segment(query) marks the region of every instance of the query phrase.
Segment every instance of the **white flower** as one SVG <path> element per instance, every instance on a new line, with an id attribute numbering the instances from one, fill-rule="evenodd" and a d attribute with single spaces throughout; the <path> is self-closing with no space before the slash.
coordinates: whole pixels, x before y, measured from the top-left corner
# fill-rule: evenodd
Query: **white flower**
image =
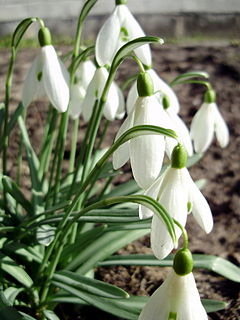
<path id="1" fill-rule="evenodd" d="M 86 92 L 87 88 L 93 77 L 96 69 L 95 65 L 89 60 L 88 60 L 81 63 L 76 73 L 75 77 L 76 81 L 71 85 L 70 90 L 70 95 L 69 110 L 69 114 L 72 119 L 77 119 L 81 113 L 82 111 L 82 102 L 86 94 Z"/>
<path id="2" fill-rule="evenodd" d="M 148 69 L 150 70 L 145 71 L 150 75 L 153 82 L 154 88 L 154 92 L 156 93 L 156 97 L 160 103 L 161 105 L 162 103 L 163 95 L 165 95 L 168 97 L 170 105 L 169 108 L 175 112 L 176 113 L 178 113 L 180 108 L 178 100 L 176 95 L 170 86 L 160 78 L 157 74 L 153 69 Z M 126 104 L 128 113 L 130 113 L 136 101 L 138 96 L 137 89 L 137 81 L 135 81 L 130 90 L 128 95 Z"/>
<path id="3" fill-rule="evenodd" d="M 195 151 L 199 153 L 207 150 L 211 143 L 213 139 L 214 133 L 215 131 L 217 140 L 222 148 L 226 147 L 229 141 L 229 132 L 226 124 L 219 111 L 217 106 L 215 102 L 210 103 L 204 102 L 194 117 L 191 126 L 190 130 L 190 134 L 193 140 L 194 144 Z"/>
<path id="4" fill-rule="evenodd" d="M 114 56 L 119 48 L 127 42 L 135 39 L 136 38 L 145 36 L 144 32 L 138 23 L 132 15 L 127 6 L 122 4 L 116 6 L 114 11 L 106 21 L 100 30 L 97 37 L 96 42 L 96 57 L 97 61 L 100 66 L 111 65 Z M 151 65 L 151 54 L 150 50 L 149 45 L 143 45 L 134 51 L 138 58 L 146 65 Z"/>
<path id="5" fill-rule="evenodd" d="M 153 294 L 149 299 L 149 300 L 144 307 L 138 319 L 139 320 L 168 320 L 172 319 L 181 320 L 207 320 L 208 318 L 207 314 L 201 302 L 194 278 L 192 273 L 182 276 L 177 275 L 173 269 L 169 274 L 164 282 Z"/>
<path id="6" fill-rule="evenodd" d="M 140 187 L 146 189 L 153 183 L 160 173 L 165 149 L 165 141 L 164 136 L 156 135 L 145 135 L 134 138 L 120 146 L 113 154 L 113 167 L 117 169 L 124 165 L 128 160 L 130 158 L 131 165 L 134 178 Z M 166 114 L 154 96 L 147 96 L 145 97 L 139 97 L 136 102 L 134 108 L 123 123 L 119 130 L 115 140 L 117 140 L 122 134 L 133 126 L 142 125 L 152 125 L 169 128 L 168 123 L 169 120 Z"/>
<path id="7" fill-rule="evenodd" d="M 207 233 L 211 231 L 213 226 L 213 222 L 211 210 L 206 200 L 192 179 L 187 169 L 185 168 L 178 169 L 169 167 L 154 183 L 144 194 L 157 200 L 168 212 L 168 213 L 182 225 L 185 226 L 187 218 L 189 203 L 191 208 L 194 217 L 202 229 Z M 139 206 L 139 216 L 141 220 L 153 216 L 151 230 L 151 247 L 155 256 L 159 259 L 162 259 L 170 253 L 174 247 L 174 245 L 165 225 L 162 220 L 149 209 L 143 206 Z M 175 229 L 177 238 L 179 238 L 181 234 L 180 228 L 176 227 Z"/>
<path id="8" fill-rule="evenodd" d="M 82 110 L 83 116 L 85 121 L 89 121 L 92 114 L 95 101 L 101 97 L 102 93 L 108 77 L 108 70 L 104 67 L 97 68 L 92 79 L 87 89 L 85 97 L 82 103 Z M 107 100 L 105 103 L 103 113 L 106 119 L 111 121 L 115 119 L 115 117 L 122 117 L 122 115 L 124 108 L 123 104 L 124 102 L 121 91 L 120 91 L 115 82 L 114 81 L 111 85 L 108 93 Z"/>
<path id="9" fill-rule="evenodd" d="M 66 69 L 57 56 L 55 50 L 52 45 L 46 45 L 40 48 L 40 52 L 34 61 L 29 71 L 23 86 L 22 101 L 23 105 L 26 107 L 36 98 L 46 94 L 52 105 L 60 112 L 65 112 L 67 109 L 69 101 L 69 86 L 68 88 L 69 78 L 68 73 Z"/>

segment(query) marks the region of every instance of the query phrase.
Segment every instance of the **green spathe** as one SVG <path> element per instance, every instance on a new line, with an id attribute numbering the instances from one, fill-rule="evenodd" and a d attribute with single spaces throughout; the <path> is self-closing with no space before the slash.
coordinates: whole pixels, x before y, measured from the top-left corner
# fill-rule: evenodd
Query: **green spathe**
<path id="1" fill-rule="evenodd" d="M 154 92 L 154 88 L 152 79 L 150 75 L 146 72 L 140 72 L 137 79 L 137 89 L 139 97 L 152 96 Z"/>
<path id="2" fill-rule="evenodd" d="M 38 34 L 38 38 L 40 46 L 43 47 L 49 45 L 51 45 L 52 44 L 51 39 L 51 35 L 50 31 L 47 27 L 43 27 L 39 30 Z"/>
<path id="3" fill-rule="evenodd" d="M 216 94 L 214 90 L 212 89 L 210 89 L 206 91 L 204 97 L 204 102 L 207 103 L 211 103 L 216 102 Z"/>
<path id="4" fill-rule="evenodd" d="M 183 145 L 179 144 L 173 149 L 171 156 L 171 167 L 173 168 L 180 169 L 186 167 L 187 159 L 187 152 Z"/>
<path id="5" fill-rule="evenodd" d="M 193 260 L 192 255 L 189 249 L 185 248 L 183 248 L 179 250 L 175 255 L 173 263 L 173 268 L 176 274 L 183 276 L 188 274 L 192 272 L 193 266 Z"/>

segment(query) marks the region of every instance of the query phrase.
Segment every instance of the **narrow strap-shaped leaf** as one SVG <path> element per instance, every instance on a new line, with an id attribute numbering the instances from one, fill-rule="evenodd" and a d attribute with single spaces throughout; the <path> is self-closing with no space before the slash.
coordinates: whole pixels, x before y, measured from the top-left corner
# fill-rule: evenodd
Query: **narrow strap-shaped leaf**
<path id="1" fill-rule="evenodd" d="M 110 197 L 121 196 L 133 194 L 139 191 L 140 189 L 136 183 L 135 180 L 131 179 L 131 180 L 121 184 L 116 187 L 109 192 L 106 196 L 106 197 Z"/>
<path id="2" fill-rule="evenodd" d="M 102 281 L 82 276 L 72 272 L 63 270 L 54 274 L 53 278 L 53 282 L 55 281 L 60 282 L 65 284 L 95 295 L 98 296 L 115 299 L 123 298 L 127 298 L 130 296 L 125 291 L 113 285 L 106 283 Z"/>
<path id="3" fill-rule="evenodd" d="M 1 269 L 8 274 L 14 278 L 26 287 L 31 287 L 33 283 L 32 279 L 30 277 L 23 268 L 18 265 L 14 260 L 9 257 L 4 255 L 1 252 L 0 254 L 0 269 Z"/>
<path id="4" fill-rule="evenodd" d="M 8 192 L 18 203 L 22 205 L 23 208 L 27 211 L 29 215 L 32 215 L 34 211 L 34 209 L 31 202 L 25 198 L 24 194 L 22 192 L 16 183 L 10 178 L 6 176 L 3 176 L 2 181 L 3 184 L 6 192 Z"/>
<path id="5" fill-rule="evenodd" d="M 13 48 L 14 46 L 16 50 L 17 49 L 24 34 L 28 28 L 32 23 L 37 21 L 39 19 L 35 17 L 29 17 L 31 18 L 27 18 L 21 21 L 16 28 L 12 36 L 12 40 L 11 45 Z"/>
<path id="6" fill-rule="evenodd" d="M 9 304 L 9 305 L 13 306 L 16 298 L 18 294 L 24 290 L 24 288 L 9 287 L 3 292 L 5 297 Z"/>
<path id="7" fill-rule="evenodd" d="M 196 268 L 203 268 L 208 269 L 228 279 L 236 282 L 240 282 L 240 268 L 228 261 L 222 258 L 213 255 L 197 254 L 193 254 L 194 266 Z M 154 255 L 135 254 L 137 255 L 119 255 L 113 256 L 109 258 L 104 261 L 98 263 L 99 266 L 124 265 L 154 266 L 169 267 L 173 265 L 173 255 L 169 255 L 168 257 L 163 260 L 158 260 Z"/>
<path id="8" fill-rule="evenodd" d="M 58 316 L 53 312 L 55 311 L 49 310 L 44 310 L 43 312 L 45 317 L 46 317 L 47 320 L 60 320 Z"/>
<path id="9" fill-rule="evenodd" d="M 20 256 L 24 258 L 31 263 L 33 261 L 38 262 L 36 263 L 41 263 L 42 257 L 42 256 L 37 249 L 37 248 L 32 247 L 19 242 L 13 242 L 6 244 L 3 248 L 5 253 L 13 253 Z"/>
<path id="10" fill-rule="evenodd" d="M 33 149 L 29 139 L 28 135 L 23 118 L 20 116 L 18 119 L 18 123 L 21 130 L 22 135 L 24 144 L 26 149 L 27 157 L 30 170 L 31 178 L 32 185 L 34 194 L 33 193 L 33 198 L 36 204 L 37 205 L 41 205 L 42 201 L 41 202 L 42 196 L 42 188 L 40 180 L 38 175 L 39 165 L 39 161 Z"/>
<path id="11" fill-rule="evenodd" d="M 100 261 L 104 260 L 110 255 L 126 245 L 131 242 L 149 233 L 149 230 L 136 230 L 132 231 L 121 231 L 109 232 L 105 233 L 85 249 L 80 252 L 71 263 L 67 266 L 66 270 L 73 270 L 77 269 L 77 272 L 81 274 L 85 274 L 95 266 Z"/>

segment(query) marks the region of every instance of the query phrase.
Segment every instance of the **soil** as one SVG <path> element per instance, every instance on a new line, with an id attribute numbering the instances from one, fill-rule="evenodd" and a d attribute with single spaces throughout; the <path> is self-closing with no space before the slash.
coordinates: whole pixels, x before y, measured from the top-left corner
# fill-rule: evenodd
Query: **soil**
<path id="1" fill-rule="evenodd" d="M 154 67 L 165 81 L 170 81 L 176 76 L 187 71 L 200 70 L 207 71 L 210 76 L 210 80 L 217 93 L 217 101 L 219 108 L 229 127 L 231 138 L 229 145 L 223 150 L 214 142 L 202 160 L 190 170 L 193 180 L 208 179 L 203 191 L 211 207 L 214 218 L 214 229 L 208 236 L 198 227 L 193 218 L 189 217 L 187 227 L 190 239 L 190 248 L 193 253 L 203 253 L 217 255 L 227 259 L 239 266 L 240 260 L 239 224 L 240 220 L 240 167 L 239 163 L 240 133 L 240 54 L 239 47 L 229 46 L 216 46 L 212 47 L 206 46 L 181 46 L 167 45 L 158 49 L 154 48 L 153 53 Z M 126 267 L 120 266 L 112 268 L 99 268 L 96 272 L 98 278 L 116 285 L 135 295 L 151 295 L 163 281 L 168 271 L 167 269 L 151 267 Z M 209 319 L 216 320 L 235 320 L 240 319 L 240 305 L 239 284 L 232 282 L 205 270 L 193 270 L 201 297 L 222 300 L 230 303 L 225 310 L 209 314 Z M 198 85 L 178 85 L 175 89 L 181 104 L 180 114 L 188 125 L 202 102 L 203 89 Z M 20 50 L 17 60 L 13 91 L 12 109 L 17 105 L 21 95 L 21 84 L 35 54 L 35 49 Z M 41 102 L 36 102 L 28 110 L 28 126 L 33 144 L 38 149 L 39 138 L 42 134 L 42 125 L 46 115 L 41 111 L 46 109 L 46 105 Z M 83 319 L 113 320 L 117 318 L 88 306 L 88 308 L 76 309 L 68 319 L 74 320 Z M 119 253 L 151 253 L 148 236 L 123 248 Z M 0 54 L 0 96 L 3 97 L 3 77 L 6 73 L 7 65 L 8 51 L 2 50 Z M 118 75 L 120 80 L 129 74 L 129 70 L 135 68 L 132 64 L 127 62 L 122 65 Z M 110 127 L 107 143 L 111 143 L 120 123 L 119 121 L 114 121 Z M 16 158 L 16 146 L 18 142 L 17 136 L 13 135 L 10 140 L 11 146 L 11 157 Z M 118 183 L 129 178 L 130 174 L 128 166 L 125 166 L 125 173 L 114 183 Z M 14 176 L 14 165 L 9 163 L 9 170 Z M 26 182 L 26 189 L 30 187 Z M 28 171 L 26 166 L 26 176 Z"/>

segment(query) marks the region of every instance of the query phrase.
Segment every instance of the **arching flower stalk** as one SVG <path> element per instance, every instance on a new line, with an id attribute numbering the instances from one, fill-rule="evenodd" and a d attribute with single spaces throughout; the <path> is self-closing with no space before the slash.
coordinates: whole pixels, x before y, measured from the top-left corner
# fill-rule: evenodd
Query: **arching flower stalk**
<path id="1" fill-rule="evenodd" d="M 35 59 L 30 69 L 24 82 L 23 90 L 22 95 L 22 104 L 26 107 L 35 99 L 47 95 L 50 102 L 59 112 L 64 112 L 67 110 L 69 101 L 69 77 L 68 72 L 63 64 L 58 57 L 54 48 L 51 44 L 51 36 L 49 31 L 46 27 L 42 27 L 39 31 L 39 35 L 38 36 L 41 47 L 40 51 L 38 55 Z"/>

